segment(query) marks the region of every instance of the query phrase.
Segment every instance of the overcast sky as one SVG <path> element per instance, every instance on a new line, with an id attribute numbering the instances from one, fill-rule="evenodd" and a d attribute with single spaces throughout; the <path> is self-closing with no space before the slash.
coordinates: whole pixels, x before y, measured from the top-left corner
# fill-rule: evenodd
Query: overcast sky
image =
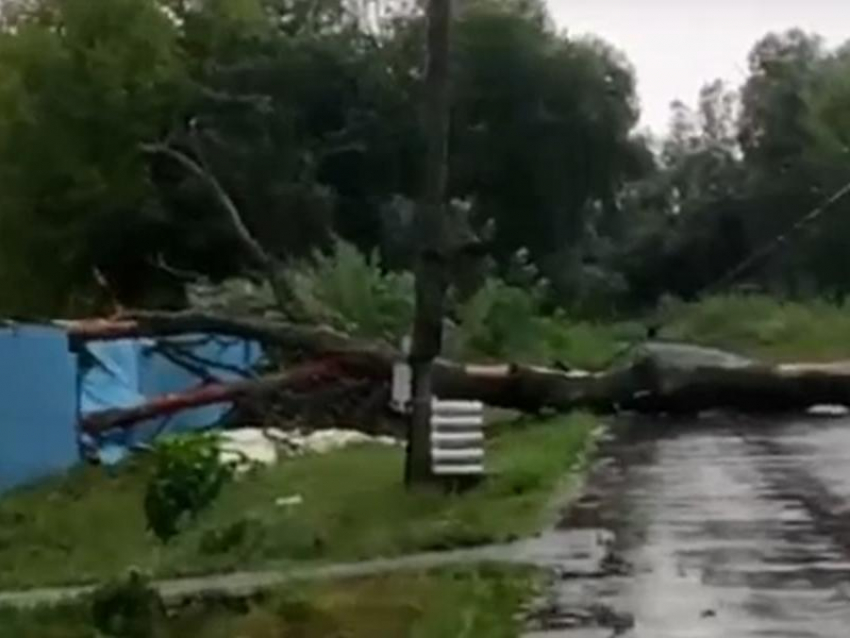
<path id="1" fill-rule="evenodd" d="M 785 29 L 796 26 L 819 33 L 833 46 L 850 40 L 850 0 L 547 0 L 558 25 L 571 33 L 595 33 L 627 54 L 637 71 L 644 123 L 658 134 L 667 128 L 670 102 L 678 98 L 693 105 L 700 88 L 705 82 L 722 77 L 737 85 L 745 78 L 747 53 L 758 39 L 768 31 Z"/>

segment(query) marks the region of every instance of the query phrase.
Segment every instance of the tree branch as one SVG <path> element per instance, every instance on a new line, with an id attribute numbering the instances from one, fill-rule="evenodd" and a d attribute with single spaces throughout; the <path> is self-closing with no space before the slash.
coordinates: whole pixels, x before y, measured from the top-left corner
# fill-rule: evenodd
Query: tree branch
<path id="1" fill-rule="evenodd" d="M 186 154 L 165 144 L 159 143 L 142 144 L 142 150 L 149 154 L 166 156 L 179 164 L 202 181 L 214 195 L 222 208 L 226 213 L 239 241 L 257 264 L 266 270 L 275 267 L 274 260 L 265 250 L 253 236 L 245 224 L 241 214 L 234 202 L 215 176 L 198 162 Z"/>
<path id="2" fill-rule="evenodd" d="M 211 334 L 254 341 L 292 353 L 300 353 L 307 357 L 322 357 L 346 355 L 364 365 L 384 369 L 397 359 L 397 350 L 382 342 L 357 340 L 325 326 L 310 326 L 280 321 L 251 318 L 237 318 L 195 311 L 168 312 L 148 311 L 134 311 L 121 314 L 111 319 L 62 322 L 67 330 L 72 347 L 76 348 L 88 341 L 103 341 L 142 337 L 159 338 L 191 334 Z"/>
<path id="3" fill-rule="evenodd" d="M 253 235 L 245 223 L 241 213 L 233 200 L 209 168 L 199 161 L 165 143 L 148 143 L 141 146 L 143 152 L 153 155 L 161 155 L 174 161 L 202 181 L 214 196 L 226 214 L 236 237 L 251 258 L 264 272 L 273 292 L 280 311 L 289 318 L 294 318 L 292 299 L 293 295 L 288 284 L 280 271 L 280 265 L 274 257 L 266 251 Z"/>
<path id="4" fill-rule="evenodd" d="M 304 365 L 282 374 L 268 376 L 261 379 L 203 385 L 184 392 L 163 395 L 141 405 L 129 408 L 117 408 L 88 414 L 81 419 L 81 428 L 88 433 L 95 434 L 122 427 L 131 427 L 139 422 L 171 415 L 187 409 L 220 403 L 228 403 L 247 396 L 263 396 L 284 391 L 292 391 L 314 384 L 319 380 L 339 377 L 340 371 L 335 362 L 331 360 Z"/>

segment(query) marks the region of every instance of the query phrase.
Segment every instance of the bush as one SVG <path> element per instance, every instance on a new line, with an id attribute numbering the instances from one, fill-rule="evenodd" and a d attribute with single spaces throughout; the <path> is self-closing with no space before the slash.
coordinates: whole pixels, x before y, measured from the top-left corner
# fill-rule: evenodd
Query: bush
<path id="1" fill-rule="evenodd" d="M 220 447 L 218 437 L 212 434 L 196 434 L 170 438 L 158 443 L 154 452 L 154 471 L 147 488 L 144 501 L 144 508 L 149 527 L 162 542 L 167 542 L 179 533 L 182 524 L 187 518 L 193 519 L 216 499 L 224 485 L 234 476 L 234 465 L 220 462 Z"/>
<path id="2" fill-rule="evenodd" d="M 621 339 L 629 339 L 628 326 L 612 325 L 604 326 L 586 322 L 573 322 L 561 311 L 545 314 L 542 288 L 524 289 L 509 285 L 500 280 L 491 279 L 477 293 L 458 309 L 459 327 L 448 345 L 452 354 L 464 358 L 494 360 L 549 365 L 557 361 L 583 368 L 593 369 L 604 367 L 621 349 Z"/>
<path id="3" fill-rule="evenodd" d="M 382 272 L 376 254 L 366 257 L 355 247 L 343 241 L 337 241 L 332 252 L 328 254 L 317 252 L 312 259 L 290 270 L 286 275 L 294 295 L 298 313 L 317 322 L 328 324 L 338 329 L 358 336 L 389 339 L 395 344 L 409 332 L 413 319 L 414 297 L 414 280 L 410 273 Z"/>
<path id="4" fill-rule="evenodd" d="M 539 360 L 548 356 L 545 333 L 546 325 L 540 314 L 540 302 L 536 295 L 523 289 L 511 286 L 497 279 L 489 279 L 480 290 L 458 309 L 459 332 L 457 346 L 462 357 L 481 357 L 497 360 Z"/>
<path id="5" fill-rule="evenodd" d="M 148 578 L 136 572 L 131 572 L 125 579 L 109 583 L 97 589 L 93 595 L 92 608 L 92 616 L 93 624 L 100 633 L 111 638 L 159 638 L 164 635 L 166 615 L 165 606 L 157 591 L 153 588 Z"/>

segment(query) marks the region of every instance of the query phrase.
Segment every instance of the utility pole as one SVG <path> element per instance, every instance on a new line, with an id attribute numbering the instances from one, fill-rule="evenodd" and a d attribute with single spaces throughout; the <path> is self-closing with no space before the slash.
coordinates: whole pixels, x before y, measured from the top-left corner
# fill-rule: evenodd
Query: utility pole
<path id="1" fill-rule="evenodd" d="M 416 231 L 418 246 L 416 269 L 416 306 L 410 362 L 412 370 L 412 413 L 408 436 L 406 479 L 408 485 L 427 483 L 432 479 L 430 425 L 433 393 L 432 382 L 433 361 L 442 352 L 443 324 L 448 275 L 446 194 L 448 177 L 448 147 L 450 108 L 449 66 L 452 0 L 429 0 L 427 12 L 427 62 L 422 120 L 426 147 L 422 196 L 416 217 Z"/>

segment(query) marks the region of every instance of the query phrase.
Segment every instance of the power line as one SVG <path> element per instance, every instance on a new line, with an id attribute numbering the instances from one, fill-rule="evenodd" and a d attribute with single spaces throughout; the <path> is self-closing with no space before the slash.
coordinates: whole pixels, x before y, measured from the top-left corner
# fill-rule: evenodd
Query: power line
<path id="1" fill-rule="evenodd" d="M 759 261 L 769 256 L 787 243 L 791 236 L 818 218 L 840 201 L 850 194 L 850 182 L 848 182 L 828 198 L 794 223 L 785 231 L 751 254 L 715 281 L 705 286 L 696 293 L 698 298 L 734 282 L 738 277 Z"/>
<path id="2" fill-rule="evenodd" d="M 786 244 L 791 236 L 818 218 L 839 202 L 850 194 L 850 182 L 848 182 L 836 192 L 790 226 L 786 231 L 775 237 L 761 248 L 752 253 L 718 279 L 697 291 L 695 297 L 699 298 L 733 282 L 744 272 L 760 260 L 768 256 L 780 247 Z M 639 339 L 629 343 L 619 351 L 614 354 L 606 364 L 606 368 L 629 356 L 638 348 L 656 339 L 658 332 L 670 321 L 668 320 L 654 321 L 650 324 L 646 335 Z"/>

